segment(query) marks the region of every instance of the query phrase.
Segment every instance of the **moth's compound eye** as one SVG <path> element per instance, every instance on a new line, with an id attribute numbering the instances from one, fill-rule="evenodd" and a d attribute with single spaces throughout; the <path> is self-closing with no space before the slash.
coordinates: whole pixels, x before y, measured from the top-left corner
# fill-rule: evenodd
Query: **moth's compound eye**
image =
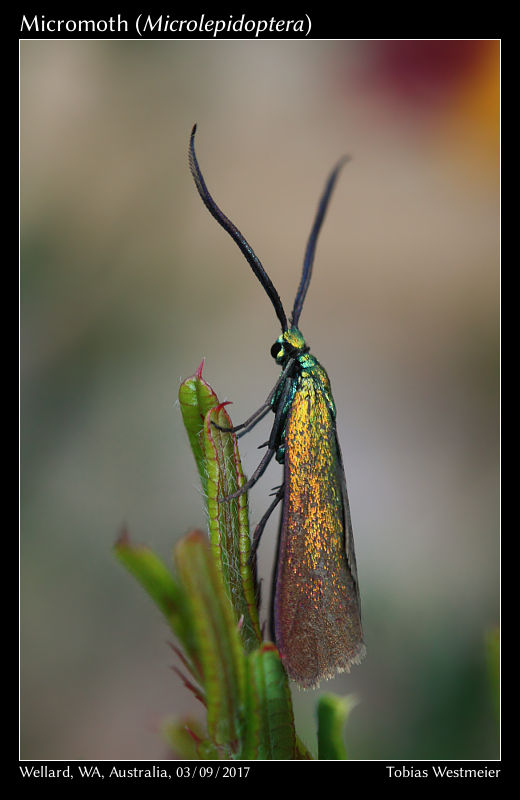
<path id="1" fill-rule="evenodd" d="M 270 352 L 272 357 L 276 360 L 281 351 L 282 347 L 281 343 L 277 341 L 272 345 Z"/>

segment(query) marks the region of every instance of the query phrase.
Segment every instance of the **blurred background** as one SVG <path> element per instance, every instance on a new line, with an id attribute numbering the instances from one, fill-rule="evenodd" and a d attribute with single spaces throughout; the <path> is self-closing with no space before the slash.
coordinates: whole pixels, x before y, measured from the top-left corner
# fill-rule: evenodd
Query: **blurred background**
<path id="1" fill-rule="evenodd" d="M 202 206 L 188 169 L 187 150 L 191 125 L 198 123 L 197 152 L 210 192 L 255 248 L 290 313 L 315 208 L 329 170 L 344 152 L 354 157 L 341 174 L 321 235 L 300 328 L 332 380 L 353 519 L 367 647 L 366 662 L 321 689 L 359 696 L 345 733 L 350 758 L 360 759 L 498 758 L 498 726 L 487 674 L 485 640 L 499 616 L 498 408 L 499 322 L 499 43 L 495 41 L 22 41 L 21 50 L 21 757 L 28 759 L 169 758 L 160 734 L 161 721 L 170 714 L 204 714 L 171 669 L 170 633 L 152 602 L 115 561 L 111 548 L 123 525 L 170 563 L 173 544 L 192 527 L 206 527 L 202 499 L 177 402 L 178 385 L 206 357 L 205 375 L 239 424 L 263 402 L 279 373 L 268 351 L 280 330 L 273 309 L 237 248 Z M 298 730 L 309 747 L 315 748 L 315 692 L 294 691 Z M 250 494 L 251 523 L 256 525 L 282 472 L 275 464 Z M 260 545 L 259 569 L 267 602 L 277 528 L 275 514 Z M 241 443 L 244 466 L 251 475 L 271 421 L 267 419 Z"/>

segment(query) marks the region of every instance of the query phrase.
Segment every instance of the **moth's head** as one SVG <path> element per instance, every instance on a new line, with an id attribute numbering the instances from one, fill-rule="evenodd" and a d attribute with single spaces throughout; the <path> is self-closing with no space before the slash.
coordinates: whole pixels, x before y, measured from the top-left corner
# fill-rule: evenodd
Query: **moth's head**
<path id="1" fill-rule="evenodd" d="M 305 340 L 299 329 L 295 327 L 291 327 L 280 335 L 271 348 L 271 356 L 275 359 L 276 363 L 282 365 L 286 364 L 288 359 L 308 350 Z"/>

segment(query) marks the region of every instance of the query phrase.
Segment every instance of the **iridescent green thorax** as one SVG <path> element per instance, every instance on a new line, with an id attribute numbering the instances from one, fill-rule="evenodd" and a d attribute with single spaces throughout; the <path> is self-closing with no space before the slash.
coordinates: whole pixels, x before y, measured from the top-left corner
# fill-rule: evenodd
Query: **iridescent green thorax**
<path id="1" fill-rule="evenodd" d="M 309 402 L 309 424 L 313 424 L 313 417 L 315 406 L 310 400 L 311 396 L 319 395 L 328 411 L 331 420 L 335 420 L 336 410 L 327 373 L 315 357 L 311 354 L 303 336 L 297 327 L 292 327 L 280 335 L 271 349 L 271 353 L 277 362 L 287 370 L 287 377 L 281 382 L 271 401 L 274 412 L 282 404 L 283 408 L 280 423 L 276 458 L 281 464 L 284 460 L 287 417 L 297 394 L 303 399 L 307 398 Z"/>

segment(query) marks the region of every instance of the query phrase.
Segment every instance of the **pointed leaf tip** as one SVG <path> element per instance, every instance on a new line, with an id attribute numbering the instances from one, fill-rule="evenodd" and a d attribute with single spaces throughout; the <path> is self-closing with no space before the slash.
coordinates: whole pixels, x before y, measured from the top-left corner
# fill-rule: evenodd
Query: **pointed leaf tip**
<path id="1" fill-rule="evenodd" d="M 175 666 L 171 666 L 172 670 L 179 676 L 182 681 L 184 685 L 195 697 L 198 700 L 206 707 L 207 706 L 206 699 L 203 693 L 197 686 L 184 675 L 180 669 Z"/>
<path id="2" fill-rule="evenodd" d="M 186 536 L 184 541 L 191 543 L 203 543 L 209 546 L 209 540 L 205 533 L 198 529 L 194 529 L 189 532 Z"/>
<path id="3" fill-rule="evenodd" d="M 130 536 L 127 527 L 123 526 L 121 529 L 120 533 L 116 540 L 115 544 L 116 548 L 119 547 L 126 547 L 130 546 Z"/>

